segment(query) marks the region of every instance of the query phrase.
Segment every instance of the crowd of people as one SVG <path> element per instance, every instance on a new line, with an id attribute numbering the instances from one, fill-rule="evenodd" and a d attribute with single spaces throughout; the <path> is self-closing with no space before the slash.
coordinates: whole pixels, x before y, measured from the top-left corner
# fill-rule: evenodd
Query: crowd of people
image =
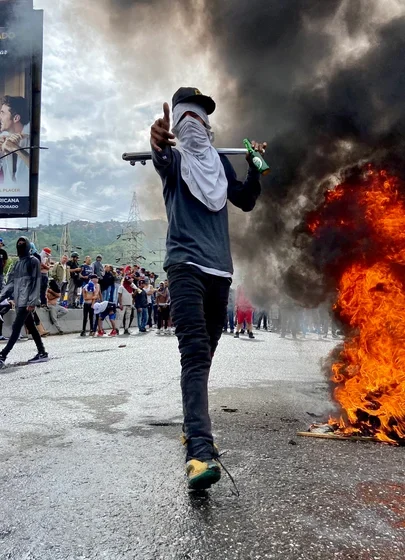
<path id="1" fill-rule="evenodd" d="M 31 243 L 31 254 L 37 256 L 40 263 L 41 279 L 41 307 L 49 311 L 50 320 L 59 334 L 64 334 L 58 319 L 68 313 L 70 309 L 83 309 L 83 319 L 81 336 L 105 336 L 105 323 L 112 327 L 108 336 L 114 337 L 120 334 L 120 328 L 123 334 L 130 335 L 132 326 L 136 325 L 140 333 L 146 333 L 155 326 L 157 335 L 174 333 L 170 310 L 170 295 L 168 280 L 158 281 L 158 275 L 137 265 L 121 267 L 116 267 L 102 262 L 102 255 L 97 255 L 94 261 L 87 255 L 81 263 L 78 252 L 73 252 L 70 257 L 64 255 L 57 261 L 53 260 L 51 249 L 45 246 L 39 254 L 35 246 Z M 339 331 L 328 306 L 324 304 L 315 309 L 303 309 L 284 296 L 266 308 L 259 308 L 252 303 L 242 286 L 238 286 L 236 290 L 230 289 L 227 314 L 223 329 L 224 333 L 228 332 L 238 338 L 245 333 L 250 339 L 254 339 L 254 329 L 279 333 L 282 339 L 290 335 L 294 339 L 314 333 L 320 338 L 327 338 L 330 329 L 332 338 L 338 338 Z M 13 301 L 3 301 L 0 306 L 0 340 L 7 340 L 2 333 L 3 317 L 12 307 Z M 42 338 L 49 335 L 35 312 L 34 320 Z M 4 266 L 8 256 L 1 247 L 1 257 Z"/>
<path id="2" fill-rule="evenodd" d="M 327 338 L 329 330 L 333 339 L 338 339 L 341 329 L 332 313 L 332 307 L 327 303 L 323 303 L 315 308 L 303 308 L 284 295 L 274 302 L 263 308 L 254 305 L 246 294 L 243 286 L 239 286 L 236 290 L 230 289 L 228 304 L 227 315 L 223 329 L 224 333 L 228 332 L 238 339 L 241 334 L 246 334 L 251 340 L 255 338 L 253 331 L 262 329 L 270 332 L 279 333 L 281 339 L 291 335 L 292 339 L 304 338 L 309 334 L 314 334 L 323 339 Z"/>
<path id="3" fill-rule="evenodd" d="M 98 254 L 93 262 L 89 255 L 81 262 L 78 252 L 73 252 L 70 256 L 64 255 L 56 263 L 52 258 L 52 251 L 46 246 L 39 254 L 31 243 L 31 253 L 37 256 L 40 262 L 41 274 L 41 307 L 49 310 L 51 321 L 59 333 L 64 334 L 59 323 L 59 318 L 69 312 L 69 309 L 83 309 L 83 320 L 81 336 L 105 336 L 105 321 L 112 327 L 108 336 L 117 336 L 123 328 L 123 334 L 129 335 L 136 316 L 139 332 L 144 333 L 155 325 L 157 326 L 157 334 L 172 334 L 170 315 L 170 296 L 167 280 L 158 282 L 158 275 L 137 265 L 130 265 L 123 267 L 114 267 L 109 264 L 103 264 L 103 256 Z"/>

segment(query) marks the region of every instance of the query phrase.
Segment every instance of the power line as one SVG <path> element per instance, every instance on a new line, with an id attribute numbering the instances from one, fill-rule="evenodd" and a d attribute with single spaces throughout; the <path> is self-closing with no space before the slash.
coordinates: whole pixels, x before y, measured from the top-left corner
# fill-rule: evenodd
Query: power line
<path id="1" fill-rule="evenodd" d="M 60 212 L 60 207 L 57 202 L 53 202 L 48 200 L 46 203 L 41 203 L 41 210 L 51 210 L 53 213 Z M 89 211 L 86 215 L 86 219 L 89 218 L 97 222 L 100 218 L 104 221 L 104 217 L 99 215 L 95 209 L 91 214 Z M 78 215 L 78 213 L 75 213 L 71 210 L 68 211 L 64 210 L 64 215 L 69 218 L 73 221 L 81 219 Z M 111 219 L 111 215 L 107 216 L 112 220 Z M 115 221 L 120 221 L 119 219 Z"/>
<path id="2" fill-rule="evenodd" d="M 62 195 L 53 193 L 48 191 L 42 190 L 41 192 L 46 195 L 55 198 L 64 202 L 64 205 L 69 207 L 72 209 L 77 210 L 78 208 L 81 210 L 86 210 L 92 213 L 103 214 L 111 216 L 111 210 L 99 210 L 94 207 L 87 206 L 81 202 L 76 203 L 69 198 Z M 120 215 L 125 216 L 121 212 Z"/>

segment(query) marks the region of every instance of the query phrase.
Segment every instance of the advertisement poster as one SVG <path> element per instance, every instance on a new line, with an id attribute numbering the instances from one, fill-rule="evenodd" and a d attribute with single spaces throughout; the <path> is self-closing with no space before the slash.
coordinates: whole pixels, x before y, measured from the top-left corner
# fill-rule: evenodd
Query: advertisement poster
<path id="1" fill-rule="evenodd" d="M 33 123 L 33 95 L 35 64 L 35 55 L 38 55 L 38 36 L 36 22 L 36 13 L 32 7 L 32 0 L 0 0 L 0 217 L 30 217 L 36 214 L 38 150 L 30 149 L 33 144 L 33 127 L 37 132 L 35 140 L 39 140 L 39 122 Z M 42 46 L 42 32 L 39 42 Z"/>

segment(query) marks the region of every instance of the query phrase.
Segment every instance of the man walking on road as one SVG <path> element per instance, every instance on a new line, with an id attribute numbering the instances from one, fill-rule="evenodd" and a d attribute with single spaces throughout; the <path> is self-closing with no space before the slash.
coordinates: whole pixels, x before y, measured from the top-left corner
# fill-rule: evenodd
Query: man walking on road
<path id="1" fill-rule="evenodd" d="M 42 339 L 38 331 L 33 317 L 33 313 L 40 300 L 41 280 L 40 263 L 36 257 L 30 255 L 30 241 L 25 237 L 20 237 L 17 242 L 17 252 L 19 259 L 14 266 L 8 277 L 7 285 L 3 289 L 0 295 L 0 301 L 9 298 L 13 300 L 15 304 L 16 316 L 9 341 L 0 353 L 0 368 L 5 367 L 5 360 L 19 338 L 22 327 L 25 325 L 32 336 L 37 347 L 38 353 L 29 363 L 38 363 L 48 361 L 48 356 L 43 345 Z"/>
<path id="2" fill-rule="evenodd" d="M 204 95 L 195 88 L 182 87 L 173 95 L 173 135 L 170 131 L 170 115 L 168 103 L 163 104 L 164 116 L 151 126 L 152 157 L 155 168 L 162 180 L 164 197 L 168 219 L 167 252 L 164 267 L 169 277 L 172 317 L 176 327 L 182 366 L 181 380 L 184 416 L 184 432 L 187 449 L 186 466 L 189 488 L 194 489 L 208 488 L 219 480 L 221 475 L 217 449 L 214 445 L 208 407 L 208 379 L 213 356 L 222 332 L 227 310 L 228 297 L 233 271 L 228 226 L 227 199 L 244 211 L 252 211 L 261 190 L 258 172 L 249 158 L 249 171 L 244 183 L 238 181 L 232 165 L 225 156 L 220 156 L 211 143 L 212 133 L 208 115 L 214 112 L 216 105 L 213 99 Z M 264 152 L 266 145 L 252 142 L 254 149 Z M 173 150 L 175 136 L 180 146 Z"/>

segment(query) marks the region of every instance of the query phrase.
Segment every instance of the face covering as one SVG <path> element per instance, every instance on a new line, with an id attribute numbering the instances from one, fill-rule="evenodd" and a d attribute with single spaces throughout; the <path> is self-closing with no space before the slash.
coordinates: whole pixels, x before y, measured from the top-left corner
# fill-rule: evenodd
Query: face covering
<path id="1" fill-rule="evenodd" d="M 189 152 L 189 153 L 197 156 L 211 147 L 211 143 L 208 134 L 208 130 L 198 120 L 191 116 L 186 115 L 179 123 L 176 127 L 176 135 L 181 144 L 182 149 Z"/>
<path id="2" fill-rule="evenodd" d="M 178 148 L 181 155 L 181 174 L 191 193 L 211 211 L 218 212 L 226 205 L 228 183 L 222 163 L 217 152 L 213 147 L 211 142 L 212 134 L 207 113 L 203 108 L 196 104 L 190 103 L 180 103 L 173 110 L 173 132 L 179 141 Z M 202 118 L 207 127 L 193 117 L 188 115 L 182 118 L 187 111 L 192 111 Z"/>
<path id="3" fill-rule="evenodd" d="M 23 242 L 21 241 L 17 243 L 17 253 L 20 258 L 27 256 L 28 252 L 27 251 L 27 245 L 25 241 Z"/>

